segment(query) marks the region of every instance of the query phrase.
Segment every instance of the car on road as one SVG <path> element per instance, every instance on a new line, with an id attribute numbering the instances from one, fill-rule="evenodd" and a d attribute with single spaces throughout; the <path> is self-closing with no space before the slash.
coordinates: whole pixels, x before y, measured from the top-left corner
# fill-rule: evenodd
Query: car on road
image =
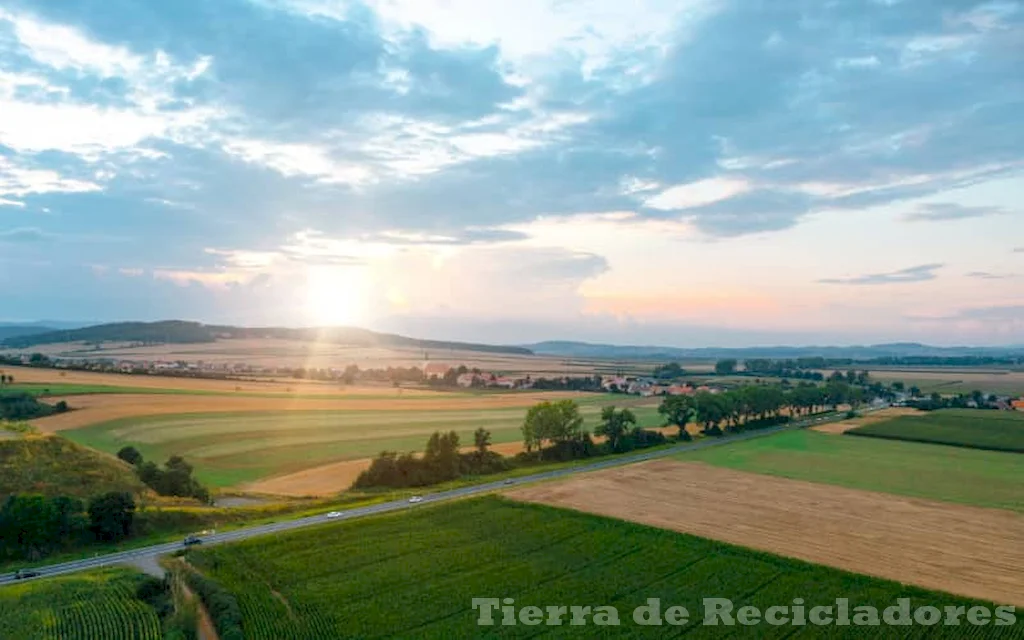
<path id="1" fill-rule="evenodd" d="M 328 518 L 337 518 L 341 516 L 342 515 L 341 513 L 336 511 L 333 511 L 326 514 L 327 519 Z"/>
<path id="2" fill-rule="evenodd" d="M 409 503 L 417 503 L 422 502 L 423 498 L 419 496 L 414 496 L 409 499 Z"/>
<path id="3" fill-rule="evenodd" d="M 15 572 L 14 578 L 18 580 L 30 578 L 37 577 L 41 574 L 37 571 L 27 570 L 19 570 Z"/>
<path id="4" fill-rule="evenodd" d="M 505 485 L 509 485 L 514 483 L 514 480 L 512 479 L 506 479 L 504 482 Z"/>
<path id="5" fill-rule="evenodd" d="M 185 547 L 203 543 L 202 539 L 194 535 L 190 535 L 185 538 L 183 543 Z"/>

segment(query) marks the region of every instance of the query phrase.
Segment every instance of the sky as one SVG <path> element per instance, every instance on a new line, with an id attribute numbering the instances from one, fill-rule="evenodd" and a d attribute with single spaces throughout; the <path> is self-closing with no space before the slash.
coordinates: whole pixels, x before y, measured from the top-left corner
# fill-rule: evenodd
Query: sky
<path id="1" fill-rule="evenodd" d="M 0 321 L 50 319 L 92 321 L 183 319 L 246 325 L 351 325 L 424 337 L 510 343 L 557 339 L 685 346 L 777 344 L 857 344 L 899 341 L 983 345 L 1024 342 L 1024 2 L 955 0 L 223 0 L 4 0 L 0 5 Z"/>

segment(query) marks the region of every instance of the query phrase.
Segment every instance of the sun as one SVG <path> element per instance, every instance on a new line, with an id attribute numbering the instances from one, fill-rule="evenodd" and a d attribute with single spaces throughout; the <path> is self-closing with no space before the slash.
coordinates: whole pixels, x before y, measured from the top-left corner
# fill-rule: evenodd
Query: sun
<path id="1" fill-rule="evenodd" d="M 309 320 L 319 326 L 345 326 L 365 322 L 370 291 L 368 275 L 363 267 L 346 267 L 311 267 L 307 273 L 306 292 L 306 312 Z"/>

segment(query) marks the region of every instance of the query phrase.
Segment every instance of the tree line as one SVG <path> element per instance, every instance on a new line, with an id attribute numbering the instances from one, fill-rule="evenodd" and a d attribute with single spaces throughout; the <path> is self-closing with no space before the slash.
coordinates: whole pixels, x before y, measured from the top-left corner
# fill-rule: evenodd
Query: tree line
<path id="1" fill-rule="evenodd" d="M 194 467 L 180 456 L 174 455 L 169 457 L 162 468 L 152 461 L 145 461 L 141 453 L 132 446 L 127 446 L 118 451 L 117 457 L 133 466 L 135 473 L 140 480 L 159 495 L 193 498 L 205 503 L 211 503 L 210 491 L 193 476 Z"/>
<path id="2" fill-rule="evenodd" d="M 33 395 L 27 392 L 6 392 L 0 391 L 0 419 L 13 421 L 34 419 L 68 411 L 69 407 L 66 402 L 62 400 L 53 405 L 41 402 Z"/>
<path id="3" fill-rule="evenodd" d="M 453 431 L 431 435 L 421 456 L 411 453 L 399 454 L 393 451 L 382 452 L 372 461 L 371 466 L 357 477 L 353 488 L 388 487 L 394 488 L 424 486 L 456 479 L 463 476 L 483 476 L 550 461 L 563 461 L 625 452 L 667 442 L 660 432 L 638 428 L 634 414 L 628 409 L 604 408 L 594 434 L 607 439 L 598 445 L 584 428 L 578 404 L 571 400 L 539 402 L 528 410 L 521 427 L 525 450 L 513 456 L 505 456 L 490 450 L 492 434 L 484 428 L 476 429 L 472 451 L 460 452 L 460 436 Z"/>
<path id="4" fill-rule="evenodd" d="M 88 543 L 119 541 L 132 535 L 136 505 L 130 493 L 113 491 L 93 497 L 86 503 L 79 499 L 66 496 L 47 497 L 40 495 L 15 494 L 8 497 L 0 507 L 0 556 L 9 559 L 37 560 L 51 553 Z"/>

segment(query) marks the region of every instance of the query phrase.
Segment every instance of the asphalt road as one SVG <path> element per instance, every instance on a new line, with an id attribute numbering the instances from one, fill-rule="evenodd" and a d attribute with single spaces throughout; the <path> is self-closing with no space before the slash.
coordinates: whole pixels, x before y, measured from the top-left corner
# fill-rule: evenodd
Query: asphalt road
<path id="1" fill-rule="evenodd" d="M 400 510 L 417 508 L 421 506 L 493 491 L 509 487 L 504 479 L 491 482 L 423 495 L 421 502 L 411 503 L 405 499 L 340 511 L 336 518 L 328 519 L 325 514 L 242 528 L 231 531 L 204 536 L 202 546 L 242 540 L 264 535 L 289 531 L 315 525 Z M 697 442 L 679 445 L 651 452 L 611 457 L 592 463 L 543 472 L 515 478 L 514 485 L 550 479 L 674 455 L 679 453 L 767 436 L 782 431 L 842 419 L 842 414 L 725 437 L 705 439 Z M 183 548 L 183 542 L 177 541 L 36 568 L 39 574 L 38 578 L 68 574 L 118 564 L 133 564 L 145 559 L 152 560 Z M 0 574 L 0 585 L 25 582 L 36 578 L 16 580 L 13 573 Z"/>

